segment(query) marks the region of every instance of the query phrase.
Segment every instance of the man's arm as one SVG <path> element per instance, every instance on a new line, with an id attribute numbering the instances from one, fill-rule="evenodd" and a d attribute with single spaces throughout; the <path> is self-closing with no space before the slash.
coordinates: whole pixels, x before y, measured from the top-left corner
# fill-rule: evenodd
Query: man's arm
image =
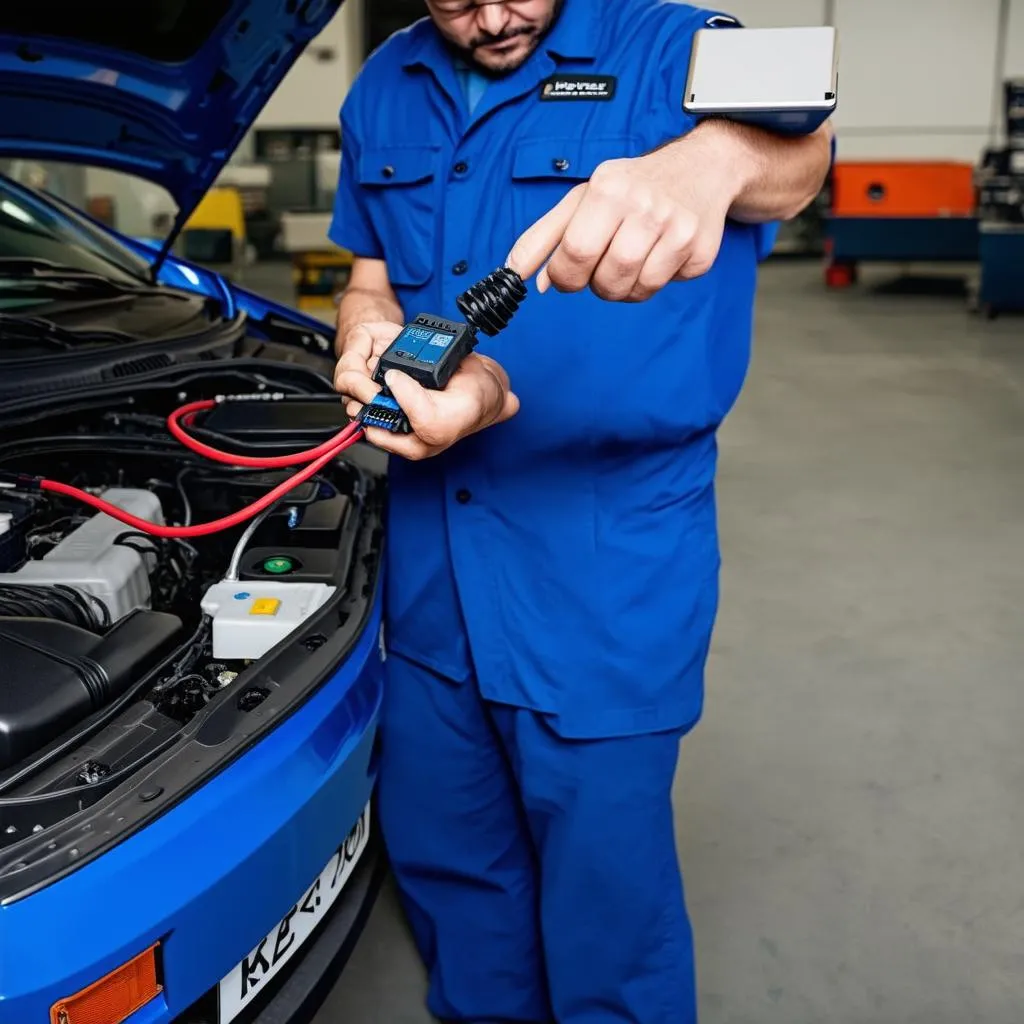
<path id="1" fill-rule="evenodd" d="M 402 326 L 404 313 L 389 281 L 386 264 L 383 260 L 358 258 L 354 260 L 349 282 L 341 297 L 338 308 L 337 323 L 336 350 L 338 357 L 342 355 L 346 340 L 353 330 L 359 327 L 374 324 L 388 324 Z"/>
<path id="2" fill-rule="evenodd" d="M 793 218 L 809 205 L 823 185 L 829 170 L 832 128 L 827 124 L 808 137 L 784 138 L 761 129 L 710 119 L 679 139 L 641 157 L 608 161 L 597 168 L 590 181 L 577 187 L 518 239 L 507 263 L 525 278 L 537 274 L 537 290 L 579 291 L 589 286 L 599 297 L 616 301 L 643 301 L 672 281 L 700 276 L 710 270 L 720 249 L 727 218 L 754 224 Z"/>
<path id="3" fill-rule="evenodd" d="M 749 126 L 723 120 L 711 120 L 700 124 L 690 135 L 672 146 L 688 142 L 694 147 L 703 149 L 709 162 L 718 159 L 735 196 L 727 214 L 734 220 L 752 224 L 791 220 L 805 210 L 819 193 L 830 167 L 833 132 L 831 123 L 827 121 L 811 135 L 796 137 L 783 137 Z"/>

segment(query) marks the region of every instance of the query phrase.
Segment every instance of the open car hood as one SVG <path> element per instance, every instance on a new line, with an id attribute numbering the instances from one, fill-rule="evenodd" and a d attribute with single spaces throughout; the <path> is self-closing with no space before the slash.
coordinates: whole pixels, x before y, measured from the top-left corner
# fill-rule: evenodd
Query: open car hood
<path id="1" fill-rule="evenodd" d="M 298 56 L 339 10 L 344 0 L 82 0 L 72 5 L 41 0 L 0 3 L 0 154 L 109 167 L 152 181 L 168 191 L 179 207 L 178 227 L 186 221 Z"/>

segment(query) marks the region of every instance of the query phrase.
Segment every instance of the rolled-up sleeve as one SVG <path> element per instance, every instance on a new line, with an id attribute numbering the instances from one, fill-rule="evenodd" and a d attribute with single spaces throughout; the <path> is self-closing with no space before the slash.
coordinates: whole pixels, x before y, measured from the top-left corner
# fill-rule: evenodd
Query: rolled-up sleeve
<path id="1" fill-rule="evenodd" d="M 341 156 L 338 182 L 335 196 L 332 219 L 328 231 L 331 242 L 361 258 L 384 259 L 383 248 L 367 210 L 365 192 L 359 181 L 360 156 L 362 141 L 359 129 L 357 82 L 340 111 Z"/>

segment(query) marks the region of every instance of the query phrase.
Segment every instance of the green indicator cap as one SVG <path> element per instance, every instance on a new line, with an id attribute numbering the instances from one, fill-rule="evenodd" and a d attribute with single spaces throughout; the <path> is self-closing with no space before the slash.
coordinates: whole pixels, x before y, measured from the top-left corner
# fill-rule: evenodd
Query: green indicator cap
<path id="1" fill-rule="evenodd" d="M 265 560 L 263 564 L 263 568 L 265 572 L 273 574 L 285 574 L 293 571 L 294 565 L 291 559 L 284 557 L 273 557 Z"/>

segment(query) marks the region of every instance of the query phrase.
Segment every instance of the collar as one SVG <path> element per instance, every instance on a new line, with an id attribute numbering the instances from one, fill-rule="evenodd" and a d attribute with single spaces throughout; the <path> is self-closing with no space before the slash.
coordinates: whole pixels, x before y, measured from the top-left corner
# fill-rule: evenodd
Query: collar
<path id="1" fill-rule="evenodd" d="M 557 58 L 568 60 L 592 60 L 597 57 L 598 37 L 598 9 L 602 4 L 597 0 L 565 0 L 561 16 L 542 46 L 549 53 Z"/>
<path id="2" fill-rule="evenodd" d="M 563 60 L 593 60 L 597 55 L 598 35 L 597 0 L 565 0 L 562 12 L 554 27 L 538 49 Z M 437 72 L 445 65 L 451 66 L 452 58 L 440 34 L 428 16 L 422 19 L 409 29 L 410 40 L 403 64 L 404 69 L 424 67 Z"/>

